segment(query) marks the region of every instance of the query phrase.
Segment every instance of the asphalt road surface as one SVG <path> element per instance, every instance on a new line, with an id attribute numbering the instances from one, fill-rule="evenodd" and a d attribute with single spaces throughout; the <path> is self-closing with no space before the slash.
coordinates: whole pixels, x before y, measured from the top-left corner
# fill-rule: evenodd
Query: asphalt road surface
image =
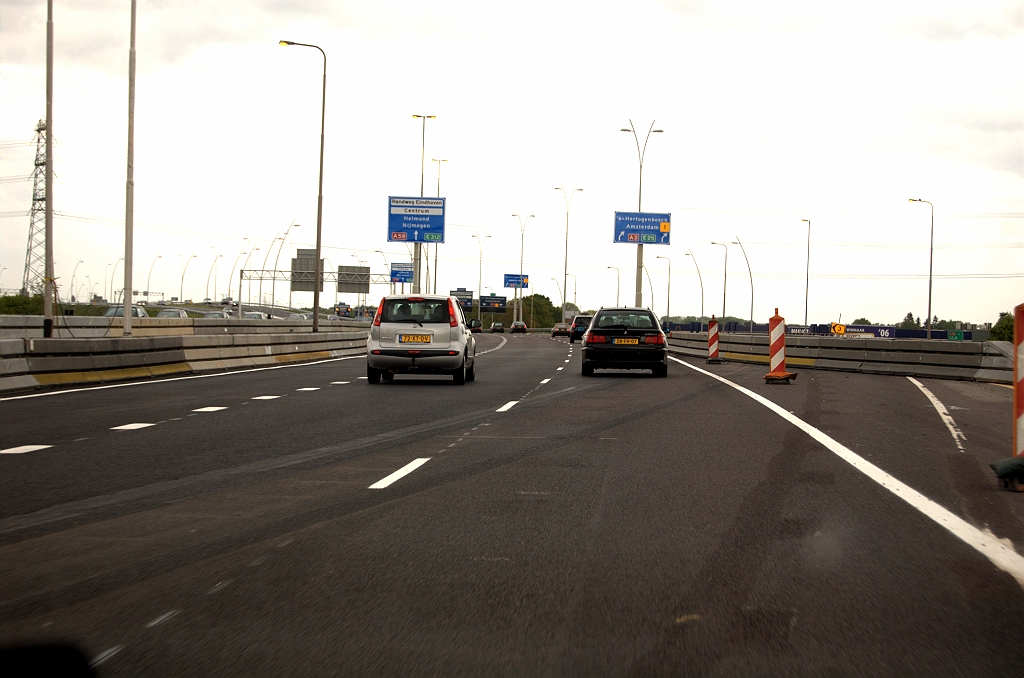
<path id="1" fill-rule="evenodd" d="M 455 387 L 449 378 L 398 376 L 392 384 L 367 385 L 364 358 L 0 398 L 0 643 L 66 642 L 80 647 L 101 675 L 492 676 L 1021 676 L 1024 646 L 1024 495 L 1001 491 L 986 463 L 1010 454 L 1011 390 L 996 385 L 805 371 L 789 386 L 765 386 L 762 366 L 672 361 L 667 380 L 636 373 L 580 374 L 579 346 L 542 336 L 480 336 L 477 382 Z"/>

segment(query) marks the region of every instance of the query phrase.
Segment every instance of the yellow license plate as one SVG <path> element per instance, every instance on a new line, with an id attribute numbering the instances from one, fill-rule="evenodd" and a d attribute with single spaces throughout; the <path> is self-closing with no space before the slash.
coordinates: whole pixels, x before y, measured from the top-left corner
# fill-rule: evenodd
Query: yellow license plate
<path id="1" fill-rule="evenodd" d="M 638 345 L 639 342 L 637 338 L 615 338 L 613 344 L 629 345 Z"/>
<path id="2" fill-rule="evenodd" d="M 408 334 L 399 335 L 399 343 L 430 343 L 431 339 L 430 335 Z"/>

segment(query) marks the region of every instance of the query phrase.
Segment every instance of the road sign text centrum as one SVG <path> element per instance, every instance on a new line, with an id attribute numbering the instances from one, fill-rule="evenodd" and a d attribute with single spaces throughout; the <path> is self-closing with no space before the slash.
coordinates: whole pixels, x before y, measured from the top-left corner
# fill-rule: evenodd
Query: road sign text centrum
<path id="1" fill-rule="evenodd" d="M 504 274 L 504 283 L 503 287 L 520 289 L 529 287 L 529 274 Z"/>
<path id="2" fill-rule="evenodd" d="M 670 244 L 671 215 L 667 213 L 615 212 L 614 242 L 629 244 Z"/>
<path id="3" fill-rule="evenodd" d="M 446 198 L 398 197 L 391 196 L 389 200 L 388 231 L 388 241 L 440 243 L 444 242 L 445 208 Z"/>

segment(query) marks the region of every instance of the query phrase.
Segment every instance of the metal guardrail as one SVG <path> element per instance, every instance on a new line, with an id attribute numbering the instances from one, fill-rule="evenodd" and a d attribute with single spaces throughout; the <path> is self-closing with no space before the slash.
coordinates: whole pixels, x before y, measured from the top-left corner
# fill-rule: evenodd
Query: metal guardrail
<path id="1" fill-rule="evenodd" d="M 999 344 L 1007 342 L 954 342 L 934 340 L 855 338 L 840 338 L 786 335 L 786 362 L 788 367 L 846 371 L 868 373 L 981 381 L 1012 384 L 1013 364 L 1008 351 Z M 729 361 L 769 364 L 768 337 L 764 335 L 734 334 L 719 333 L 720 358 Z M 669 338 L 669 350 L 701 359 L 707 356 L 707 333 L 673 332 Z"/>

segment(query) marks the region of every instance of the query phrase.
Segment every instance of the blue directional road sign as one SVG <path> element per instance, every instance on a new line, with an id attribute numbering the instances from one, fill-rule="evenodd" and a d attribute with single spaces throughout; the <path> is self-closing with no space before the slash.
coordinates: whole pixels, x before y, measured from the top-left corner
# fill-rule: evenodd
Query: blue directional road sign
<path id="1" fill-rule="evenodd" d="M 521 289 L 529 287 L 529 274 L 504 274 L 504 288 L 512 288 Z"/>
<path id="2" fill-rule="evenodd" d="M 450 291 L 450 296 L 457 298 L 462 309 L 467 312 L 472 311 L 474 303 L 473 291 L 467 290 L 464 288 L 458 288 L 460 289 Z"/>
<path id="3" fill-rule="evenodd" d="M 667 213 L 615 212 L 615 219 L 614 242 L 626 244 L 670 244 L 671 215 Z"/>
<path id="4" fill-rule="evenodd" d="M 412 263 L 396 262 L 391 264 L 391 282 L 396 283 L 411 283 L 413 280 L 413 275 L 414 271 Z"/>
<path id="5" fill-rule="evenodd" d="M 480 305 L 482 312 L 493 313 L 502 313 L 506 312 L 506 297 L 502 296 L 492 296 L 481 296 L 480 301 Z"/>
<path id="6" fill-rule="evenodd" d="M 388 241 L 439 243 L 444 243 L 445 207 L 446 198 L 402 197 L 391 196 L 389 200 L 388 229 Z"/>

